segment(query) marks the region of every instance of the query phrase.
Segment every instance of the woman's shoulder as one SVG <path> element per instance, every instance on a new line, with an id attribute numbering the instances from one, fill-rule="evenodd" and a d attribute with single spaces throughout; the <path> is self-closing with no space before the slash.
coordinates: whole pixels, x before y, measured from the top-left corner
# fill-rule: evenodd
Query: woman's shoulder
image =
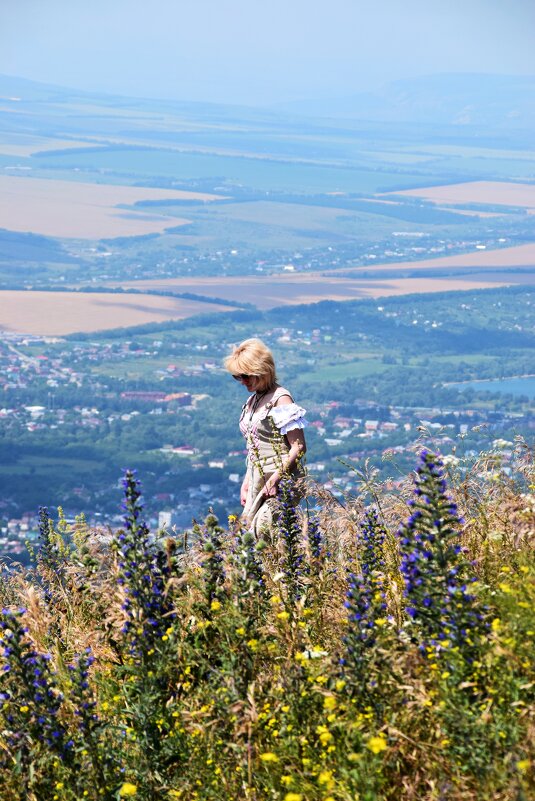
<path id="1" fill-rule="evenodd" d="M 278 386 L 273 394 L 271 399 L 271 403 L 273 407 L 289 404 L 294 402 L 293 396 L 289 390 L 282 386 Z"/>

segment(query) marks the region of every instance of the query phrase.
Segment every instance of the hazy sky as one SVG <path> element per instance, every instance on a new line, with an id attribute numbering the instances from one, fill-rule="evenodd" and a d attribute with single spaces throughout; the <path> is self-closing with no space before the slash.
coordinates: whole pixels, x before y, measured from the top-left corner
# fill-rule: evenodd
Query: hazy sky
<path id="1" fill-rule="evenodd" d="M 535 0 L 0 0 L 0 72 L 78 88 L 145 96 L 255 104 L 350 94 L 394 79 L 449 71 L 515 74 L 535 74 Z"/>

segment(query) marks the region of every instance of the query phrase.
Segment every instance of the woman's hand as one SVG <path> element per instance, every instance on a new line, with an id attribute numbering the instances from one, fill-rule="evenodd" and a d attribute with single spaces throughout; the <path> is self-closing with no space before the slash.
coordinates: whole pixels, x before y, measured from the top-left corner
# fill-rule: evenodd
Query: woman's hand
<path id="1" fill-rule="evenodd" d="M 280 481 L 280 476 L 279 471 L 275 471 L 266 482 L 264 489 L 264 493 L 266 497 L 274 497 L 277 495 L 277 491 L 278 485 Z"/>
<path id="2" fill-rule="evenodd" d="M 240 496 L 241 506 L 245 506 L 247 498 L 249 486 L 249 478 L 247 474 L 243 480 L 241 487 Z"/>

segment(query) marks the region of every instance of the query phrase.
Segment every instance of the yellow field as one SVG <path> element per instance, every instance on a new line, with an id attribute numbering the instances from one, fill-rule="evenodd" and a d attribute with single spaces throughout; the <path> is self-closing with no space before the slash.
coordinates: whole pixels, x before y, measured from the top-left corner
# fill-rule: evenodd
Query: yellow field
<path id="1" fill-rule="evenodd" d="M 98 293 L 43 292 L 35 291 L 7 291 L 0 291 L 0 329 L 19 333 L 61 336 L 73 332 L 87 332 L 139 325 L 154 322 L 162 322 L 172 319 L 182 319 L 196 314 L 215 313 L 233 310 L 229 307 L 196 301 L 146 295 L 129 295 Z"/>
<path id="2" fill-rule="evenodd" d="M 535 211 L 535 185 L 530 184 L 486 181 L 477 181 L 465 183 L 406 190 L 396 192 L 397 195 L 405 195 L 411 197 L 420 197 L 435 203 L 451 205 L 472 203 L 483 204 L 494 204 L 508 206 L 518 206 Z"/>
<path id="3" fill-rule="evenodd" d="M 162 231 L 166 228 L 188 223 L 188 219 L 181 219 L 143 210 L 116 208 L 119 204 L 130 205 L 142 200 L 154 200 L 185 199 L 209 201 L 218 200 L 220 196 L 184 191 L 75 182 L 24 177 L 0 176 L 0 228 L 21 232 L 31 232 L 54 237 L 94 239 L 133 236 Z"/>

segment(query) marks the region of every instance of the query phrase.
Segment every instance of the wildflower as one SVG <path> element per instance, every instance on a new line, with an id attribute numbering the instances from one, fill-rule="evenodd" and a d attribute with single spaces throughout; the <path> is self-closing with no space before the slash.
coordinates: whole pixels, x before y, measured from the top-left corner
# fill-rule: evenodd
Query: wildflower
<path id="1" fill-rule="evenodd" d="M 477 609 L 474 596 L 468 592 L 467 581 L 462 578 L 467 566 L 461 561 L 462 548 L 459 542 L 459 528 L 465 521 L 458 515 L 457 506 L 447 494 L 442 460 L 435 454 L 425 450 L 421 454 L 415 482 L 414 497 L 409 502 L 411 514 L 406 523 L 401 526 L 398 532 L 401 554 L 401 570 L 405 584 L 406 612 L 418 625 L 422 636 L 421 645 L 434 641 L 454 640 L 456 645 L 469 645 L 470 633 L 475 634 L 485 628 L 481 611 Z"/>
<path id="2" fill-rule="evenodd" d="M 377 754 L 387 749 L 387 742 L 383 735 L 370 737 L 366 744 L 366 746 L 372 753 Z"/>
<path id="3" fill-rule="evenodd" d="M 59 717 L 63 697 L 58 688 L 50 663 L 50 655 L 39 653 L 34 649 L 21 620 L 25 610 L 13 612 L 8 609 L 3 609 L 0 616 L 0 627 L 2 634 L 0 644 L 3 648 L 5 667 L 11 679 L 8 692 L 2 694 L 2 700 L 12 702 L 5 717 L 7 724 L 7 738 L 15 748 L 22 738 L 35 741 L 41 740 L 55 752 L 58 756 L 67 761 L 71 761 L 73 743 Z M 17 707 L 24 717 L 16 714 Z"/>
<path id="4" fill-rule="evenodd" d="M 333 776 L 331 771 L 324 770 L 319 773 L 318 780 L 318 784 L 321 786 L 325 786 L 329 790 L 334 787 L 334 783 Z"/>
<path id="5" fill-rule="evenodd" d="M 264 608 L 267 600 L 267 594 L 262 563 L 259 556 L 260 545 L 250 531 L 241 528 L 237 531 L 236 542 L 236 547 L 233 553 L 233 561 L 236 568 L 236 594 L 237 606 L 243 616 L 247 618 L 249 626 L 253 626 L 260 611 Z"/>
<path id="6" fill-rule="evenodd" d="M 526 773 L 529 770 L 531 763 L 529 759 L 523 759 L 525 760 L 520 760 L 516 762 L 516 767 L 518 771 L 522 773 Z"/>
<path id="7" fill-rule="evenodd" d="M 265 752 L 259 755 L 262 762 L 267 763 L 275 763 L 279 761 L 279 757 L 274 753 L 272 752 Z"/>
<path id="8" fill-rule="evenodd" d="M 302 795 L 297 793 L 291 792 L 290 792 L 285 795 L 284 800 L 285 801 L 302 801 Z"/>
<path id="9" fill-rule="evenodd" d="M 122 799 L 124 797 L 129 797 L 133 796 L 137 794 L 137 786 L 129 782 L 124 782 L 121 787 L 119 791 L 119 795 Z"/>
<path id="10" fill-rule="evenodd" d="M 281 611 L 275 616 L 279 619 L 283 621 L 284 621 L 288 620 L 290 616 L 288 612 L 286 611 Z"/>
<path id="11" fill-rule="evenodd" d="M 333 739 L 333 736 L 326 726 L 321 725 L 316 728 L 316 732 L 319 736 L 320 744 L 325 747 L 330 744 Z"/>
<path id="12" fill-rule="evenodd" d="M 221 603 L 217 600 L 212 600 L 210 607 L 211 611 L 217 611 L 221 609 Z"/>
<path id="13" fill-rule="evenodd" d="M 292 776 L 288 775 L 283 775 L 281 778 L 281 784 L 286 787 L 291 785 L 292 784 L 294 780 Z"/>
<path id="14" fill-rule="evenodd" d="M 337 701 L 335 697 L 333 696 L 326 696 L 324 699 L 323 706 L 325 710 L 331 711 L 335 709 L 337 705 Z"/>
<path id="15" fill-rule="evenodd" d="M 308 547 L 310 555 L 310 563 L 307 569 L 307 573 L 312 576 L 317 576 L 320 572 L 327 555 L 324 543 L 323 533 L 320 528 L 319 521 L 316 516 L 308 516 L 306 532 L 307 534 Z"/>
<path id="16" fill-rule="evenodd" d="M 494 618 L 491 623 L 491 627 L 492 631 L 496 633 L 497 632 L 501 629 L 501 620 L 498 618 Z"/>
<path id="17" fill-rule="evenodd" d="M 303 562 L 304 558 L 300 543 L 301 535 L 301 528 L 299 520 L 299 516 L 294 497 L 295 493 L 293 480 L 290 476 L 284 475 L 279 485 L 278 505 L 275 520 L 276 527 L 285 547 L 283 568 L 286 580 L 286 584 L 289 600 L 293 602 L 297 601 L 303 593 L 304 586 L 303 582 L 304 576 Z"/>
<path id="18" fill-rule="evenodd" d="M 367 511 L 359 533 L 358 544 L 361 567 L 360 573 L 349 575 L 345 606 L 348 612 L 348 624 L 347 633 L 344 638 L 347 654 L 343 662 L 347 674 L 351 674 L 358 683 L 362 685 L 367 674 L 365 663 L 377 638 L 377 621 L 383 621 L 386 606 L 384 595 L 384 567 L 383 548 L 386 532 L 379 520 L 376 510 Z"/>
<path id="19" fill-rule="evenodd" d="M 162 639 L 169 624 L 169 618 L 174 616 L 171 599 L 167 597 L 166 587 L 171 574 L 171 564 L 166 554 L 160 551 L 151 538 L 150 531 L 141 518 L 143 509 L 140 486 L 134 471 L 128 469 L 122 481 L 125 499 L 123 505 L 125 513 L 123 530 L 118 531 L 114 539 L 113 546 L 118 555 L 120 572 L 118 582 L 123 589 L 124 595 L 123 608 L 126 619 L 122 629 L 131 654 L 137 658 L 146 657 Z"/>

